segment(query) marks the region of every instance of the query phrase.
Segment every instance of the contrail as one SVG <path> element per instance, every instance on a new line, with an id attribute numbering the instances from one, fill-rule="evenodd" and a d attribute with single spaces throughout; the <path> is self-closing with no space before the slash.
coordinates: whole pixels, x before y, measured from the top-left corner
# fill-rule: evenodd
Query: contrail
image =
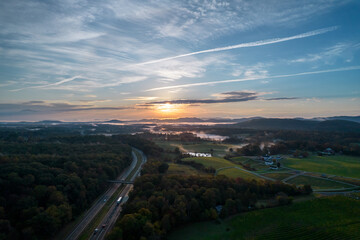
<path id="1" fill-rule="evenodd" d="M 317 35 L 336 30 L 339 27 L 335 26 L 331 26 L 333 27 L 324 28 L 292 36 L 283 38 L 277 38 L 265 40 L 255 41 L 256 42 L 243 43 L 235 45 L 210 49 L 183 54 L 170 57 L 163 58 L 149 61 L 136 64 L 134 64 L 135 66 L 140 65 L 144 65 L 156 63 L 174 59 L 200 54 L 213 52 L 224 51 L 234 49 L 252 47 L 267 45 L 277 43 L 293 40 L 298 39 L 305 38 Z"/>
<path id="2" fill-rule="evenodd" d="M 258 80 L 266 79 L 281 78 L 299 76 L 317 74 L 345 71 L 360 70 L 360 66 L 350 66 L 352 67 L 348 67 L 333 69 L 323 70 L 319 71 L 305 72 L 292 74 L 280 75 L 262 77 L 250 78 L 234 79 L 228 80 L 224 80 L 208 82 L 204 82 L 194 83 L 179 85 L 169 86 L 163 87 L 153 88 L 146 90 L 145 91 L 145 92 L 171 89 L 180 88 L 185 88 L 197 86 L 213 85 L 218 84 L 237 82 L 247 81 Z"/>
<path id="3" fill-rule="evenodd" d="M 26 87 L 18 89 L 8 90 L 11 91 L 20 91 L 25 89 L 34 88 L 42 88 L 51 86 L 55 86 L 60 85 L 64 83 L 72 81 L 78 78 L 82 78 L 82 76 L 78 75 L 79 76 L 75 76 L 70 78 L 64 79 L 60 81 L 54 83 L 43 85 L 34 86 Z"/>

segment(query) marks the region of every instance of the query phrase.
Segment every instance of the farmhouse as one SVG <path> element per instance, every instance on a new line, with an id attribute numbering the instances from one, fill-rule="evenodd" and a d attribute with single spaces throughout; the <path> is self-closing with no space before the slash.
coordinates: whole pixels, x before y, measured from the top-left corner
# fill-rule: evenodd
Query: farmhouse
<path id="1" fill-rule="evenodd" d="M 213 156 L 209 153 L 200 153 L 188 152 L 187 154 L 193 157 L 211 157 Z"/>
<path id="2" fill-rule="evenodd" d="M 322 153 L 324 155 L 334 155 L 335 153 L 335 151 L 334 150 L 330 148 L 326 148 Z"/>

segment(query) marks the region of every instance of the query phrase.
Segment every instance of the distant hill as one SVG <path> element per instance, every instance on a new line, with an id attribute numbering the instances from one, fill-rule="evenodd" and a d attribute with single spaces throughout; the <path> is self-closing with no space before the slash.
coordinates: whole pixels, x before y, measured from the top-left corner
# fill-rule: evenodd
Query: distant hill
<path id="1" fill-rule="evenodd" d="M 332 117 L 318 118 L 314 118 L 314 120 L 323 120 L 321 121 L 328 120 L 342 120 L 351 121 L 355 122 L 360 123 L 360 116 L 336 116 Z"/>
<path id="2" fill-rule="evenodd" d="M 62 121 L 54 120 L 44 120 L 42 121 L 37 122 L 40 123 L 50 123 L 48 124 L 55 123 L 62 123 Z"/>
<path id="3" fill-rule="evenodd" d="M 123 123 L 124 121 L 119 120 L 115 119 L 111 120 L 102 122 L 105 123 Z"/>
<path id="4" fill-rule="evenodd" d="M 320 121 L 310 120 L 288 119 L 254 119 L 251 120 L 235 124 L 232 126 L 239 128 L 259 129 L 264 130 L 294 130 L 327 131 L 341 131 L 350 132 L 348 131 L 360 132 L 360 124 L 355 122 L 343 120 L 332 120 Z"/>
<path id="5" fill-rule="evenodd" d="M 356 132 L 360 132 L 360 123 L 355 122 L 351 121 L 343 120 L 326 120 L 328 121 L 319 122 L 317 126 L 317 129 L 321 131 L 344 131 L 349 132 L 353 131 Z"/>

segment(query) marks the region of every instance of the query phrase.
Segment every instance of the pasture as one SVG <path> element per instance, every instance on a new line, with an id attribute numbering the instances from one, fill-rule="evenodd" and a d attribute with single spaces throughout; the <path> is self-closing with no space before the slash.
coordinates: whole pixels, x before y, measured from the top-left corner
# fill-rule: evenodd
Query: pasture
<path id="1" fill-rule="evenodd" d="M 308 176 L 300 175 L 287 181 L 287 183 L 298 185 L 303 185 L 307 184 L 311 185 L 313 189 L 336 189 L 351 188 L 354 187 L 345 183 L 340 183 L 332 181 L 325 179 L 312 177 Z"/>
<path id="2" fill-rule="evenodd" d="M 227 169 L 219 170 L 218 175 L 224 175 L 231 178 L 238 178 L 238 177 L 249 180 L 256 179 L 254 180 L 259 180 L 263 179 L 253 174 L 243 171 L 240 170 L 235 168 L 231 168 Z"/>
<path id="3" fill-rule="evenodd" d="M 167 173 L 167 174 L 172 175 L 178 174 L 179 175 L 206 175 L 206 173 L 201 172 L 190 166 L 186 165 L 171 163 L 169 163 L 169 167 Z"/>
<path id="4" fill-rule="evenodd" d="M 307 158 L 287 158 L 280 161 L 284 166 L 300 170 L 312 172 L 316 172 L 341 176 L 349 177 L 360 178 L 360 157 L 355 157 L 342 155 L 330 156 L 321 156 L 311 155 Z"/>
<path id="5" fill-rule="evenodd" d="M 220 223 L 210 222 L 203 222 L 191 224 L 173 231 L 169 236 L 170 240 L 186 239 L 190 240 L 195 239 L 205 240 L 236 239 L 266 239 L 270 240 L 295 239 L 358 239 L 360 235 L 360 222 L 358 218 L 360 211 L 360 201 L 344 197 L 337 196 L 293 203 L 292 205 L 285 206 L 267 209 L 257 210 L 250 212 L 241 214 L 224 220 Z"/>
<path id="6" fill-rule="evenodd" d="M 283 172 L 274 172 L 276 173 L 271 173 L 261 174 L 264 176 L 280 181 L 284 179 L 293 175 L 294 174 Z"/>
<path id="7" fill-rule="evenodd" d="M 194 161 L 202 164 L 206 167 L 212 167 L 216 169 L 233 166 L 239 166 L 225 159 L 216 157 L 191 157 L 182 159 L 184 161 Z"/>

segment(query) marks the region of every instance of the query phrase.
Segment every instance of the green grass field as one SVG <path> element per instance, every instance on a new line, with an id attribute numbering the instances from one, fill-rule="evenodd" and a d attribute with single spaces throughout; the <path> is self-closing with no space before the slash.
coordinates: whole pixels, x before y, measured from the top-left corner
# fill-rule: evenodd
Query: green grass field
<path id="1" fill-rule="evenodd" d="M 239 166 L 225 159 L 216 157 L 191 157 L 189 158 L 185 158 L 181 160 L 186 161 L 194 161 L 202 164 L 206 167 L 212 167 L 216 169 L 218 169 L 224 167 L 235 166 Z"/>
<path id="2" fill-rule="evenodd" d="M 288 183 L 298 185 L 303 185 L 307 184 L 311 185 L 313 189 L 337 189 L 348 188 L 352 188 L 353 186 L 343 183 L 345 184 L 343 184 L 336 182 L 330 181 L 325 179 L 321 179 L 312 177 L 306 176 L 301 175 L 291 179 L 290 180 L 286 182 Z"/>
<path id="3" fill-rule="evenodd" d="M 169 236 L 169 240 L 181 240 L 185 239 L 190 240 L 201 240 L 240 239 L 264 239 L 268 240 L 307 239 L 360 239 L 360 220 L 358 217 L 360 213 L 360 201 L 344 197 L 339 197 L 324 198 L 294 203 L 291 205 L 254 211 L 238 215 L 234 217 L 224 220 L 220 225 L 213 222 L 206 222 L 196 223 L 183 227 L 172 232 Z"/>
<path id="4" fill-rule="evenodd" d="M 168 168 L 167 174 L 172 175 L 176 174 L 181 175 L 205 175 L 207 174 L 198 171 L 194 168 L 190 166 L 178 164 L 173 163 L 169 163 L 169 170 Z"/>
<path id="5" fill-rule="evenodd" d="M 296 158 L 291 158 L 283 159 L 282 162 L 285 166 L 296 169 L 312 172 L 317 172 L 336 175 L 349 177 L 360 178 L 360 157 L 344 156 L 345 155 L 333 156 L 320 156 L 312 155 L 307 158 L 300 159 Z"/>
<path id="6" fill-rule="evenodd" d="M 286 178 L 291 176 L 292 175 L 294 174 L 283 172 L 277 173 L 277 172 L 275 173 L 271 173 L 261 174 L 264 176 L 275 179 L 275 180 L 279 180 L 280 181 Z"/>
<path id="7" fill-rule="evenodd" d="M 229 169 L 224 169 L 218 172 L 218 175 L 224 175 L 232 178 L 236 178 L 240 177 L 242 178 L 252 180 L 250 179 L 261 180 L 261 178 L 254 175 L 250 173 L 245 172 L 235 168 L 231 168 Z"/>
<path id="8" fill-rule="evenodd" d="M 243 164 L 248 162 L 252 159 L 250 159 L 246 157 L 241 156 L 237 157 L 232 157 L 231 160 L 238 163 L 243 163 Z"/>

